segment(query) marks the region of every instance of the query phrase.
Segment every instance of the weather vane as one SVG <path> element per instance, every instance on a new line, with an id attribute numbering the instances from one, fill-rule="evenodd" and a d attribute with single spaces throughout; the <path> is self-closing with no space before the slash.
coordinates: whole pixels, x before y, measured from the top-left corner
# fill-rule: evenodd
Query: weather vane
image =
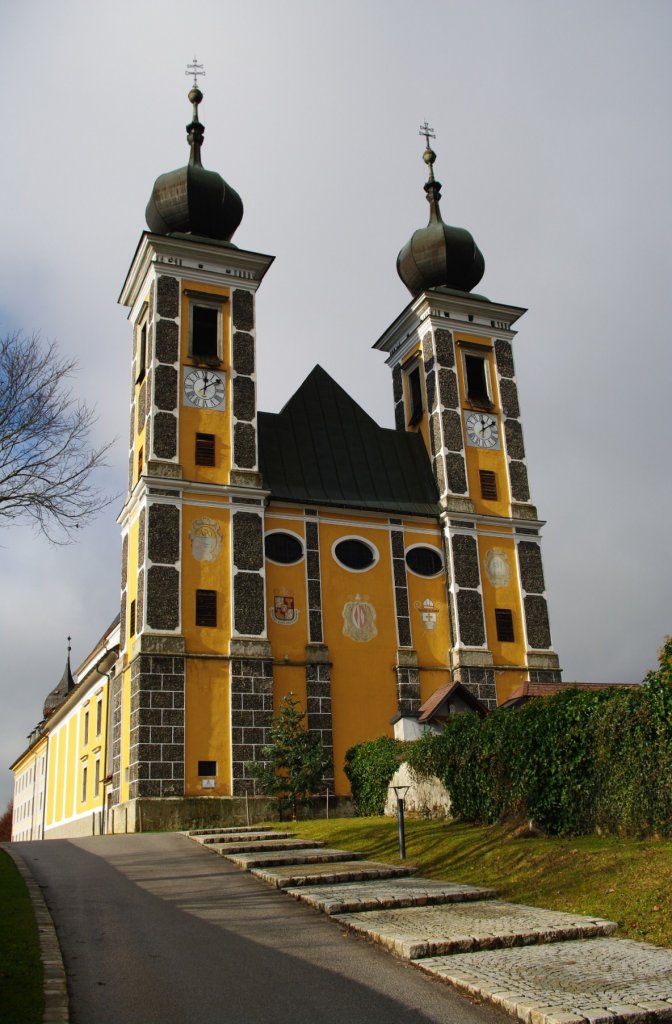
<path id="1" fill-rule="evenodd" d="M 204 65 L 198 63 L 195 56 L 192 63 L 187 65 L 186 75 L 193 75 L 194 82 L 193 83 L 194 88 L 198 88 L 198 76 L 204 76 L 205 74 Z"/>
<path id="2" fill-rule="evenodd" d="M 433 128 L 429 126 L 427 121 L 425 120 L 424 124 L 420 126 L 419 134 L 425 136 L 427 149 L 431 148 L 429 142 L 430 138 L 434 139 L 436 136 Z"/>

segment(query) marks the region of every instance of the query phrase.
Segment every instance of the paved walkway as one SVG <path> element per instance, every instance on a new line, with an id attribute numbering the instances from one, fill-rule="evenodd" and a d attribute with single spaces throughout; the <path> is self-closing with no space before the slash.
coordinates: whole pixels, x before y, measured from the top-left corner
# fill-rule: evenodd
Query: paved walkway
<path id="1" fill-rule="evenodd" d="M 67 975 L 71 1024 L 317 1024 L 501 1024 L 505 1018 L 497 1008 L 479 1005 L 373 944 L 360 941 L 334 925 L 328 917 L 260 881 L 204 847 L 177 834 L 145 834 L 14 844 L 42 891 L 57 928 Z"/>

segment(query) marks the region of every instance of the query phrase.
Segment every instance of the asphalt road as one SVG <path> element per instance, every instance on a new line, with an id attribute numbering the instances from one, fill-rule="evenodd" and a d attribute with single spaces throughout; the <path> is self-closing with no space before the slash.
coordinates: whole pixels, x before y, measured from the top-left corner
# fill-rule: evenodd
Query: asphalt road
<path id="1" fill-rule="evenodd" d="M 308 1024 L 421 1024 L 434 1021 L 443 1024 L 502 1024 L 507 1019 L 497 1010 L 471 1003 L 445 986 L 375 946 L 343 932 L 334 922 L 277 890 L 270 888 L 189 840 L 176 834 L 148 834 L 15 844 L 44 893 L 57 928 L 67 972 L 73 1024 Z"/>

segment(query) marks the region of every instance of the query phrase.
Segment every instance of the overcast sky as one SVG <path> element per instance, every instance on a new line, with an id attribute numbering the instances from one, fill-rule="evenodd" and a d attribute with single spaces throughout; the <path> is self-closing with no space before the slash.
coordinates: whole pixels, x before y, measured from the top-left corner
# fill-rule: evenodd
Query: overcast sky
<path id="1" fill-rule="evenodd" d="M 124 491 L 127 454 L 130 330 L 117 297 L 143 228 L 145 207 L 156 175 L 186 163 L 187 64 L 196 55 L 206 68 L 200 117 L 206 128 L 203 163 L 221 173 L 244 199 L 245 215 L 234 242 L 277 257 L 258 294 L 259 408 L 277 412 L 318 360 L 382 425 L 392 426 L 391 373 L 371 346 L 409 301 L 394 267 L 399 248 L 427 218 L 420 123 L 433 125 L 444 220 L 470 229 L 485 256 L 486 272 L 478 290 L 493 300 L 530 309 L 518 324 L 515 354 L 533 500 L 546 521 L 543 547 L 553 637 L 567 680 L 638 681 L 656 664 L 656 650 L 672 626 L 670 611 L 670 340 L 664 312 L 671 281 L 671 189 L 672 3 L 653 0 L 426 0 L 420 6 L 394 0 L 258 0 L 246 4 L 224 0 L 118 0 L 114 3 L 5 1 L 0 52 L 4 83 L 0 331 L 38 331 L 80 362 L 76 391 L 98 406 L 97 440 L 120 437 L 101 487 L 115 493 Z M 118 611 L 120 546 L 116 517 L 122 496 L 71 547 L 53 548 L 23 524 L 0 529 L 0 640 L 3 652 L 0 729 L 0 810 L 11 794 L 10 762 L 22 751 L 47 694 L 63 673 L 67 634 L 73 636 L 73 663 L 78 665 Z"/>

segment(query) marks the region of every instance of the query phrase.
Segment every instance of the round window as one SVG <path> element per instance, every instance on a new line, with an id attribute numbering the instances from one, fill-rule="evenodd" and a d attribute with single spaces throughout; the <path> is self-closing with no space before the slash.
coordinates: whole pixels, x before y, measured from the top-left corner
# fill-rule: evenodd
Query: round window
<path id="1" fill-rule="evenodd" d="M 288 532 L 279 531 L 266 534 L 264 543 L 266 556 L 270 561 L 285 565 L 295 564 L 303 558 L 303 545 L 297 536 Z"/>
<path id="2" fill-rule="evenodd" d="M 438 575 L 443 566 L 443 562 L 439 552 L 436 548 L 428 546 L 416 546 L 409 549 L 406 553 L 406 562 L 408 567 L 414 574 L 426 577 L 432 577 Z"/>
<path id="3" fill-rule="evenodd" d="M 377 551 L 373 546 L 362 540 L 355 538 L 346 538 L 336 543 L 332 549 L 335 559 L 343 566 L 353 571 L 363 571 L 371 567 L 377 560 Z"/>

